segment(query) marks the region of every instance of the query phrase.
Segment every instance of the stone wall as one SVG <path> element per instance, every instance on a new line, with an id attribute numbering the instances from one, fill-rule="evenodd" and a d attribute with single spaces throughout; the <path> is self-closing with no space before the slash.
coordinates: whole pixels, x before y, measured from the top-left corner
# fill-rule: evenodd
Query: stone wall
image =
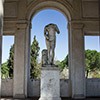
<path id="1" fill-rule="evenodd" d="M 30 81 L 29 84 L 29 89 L 28 87 L 29 91 L 28 89 L 28 95 L 29 97 L 38 96 L 40 95 L 40 80 L 32 80 L 34 81 Z M 61 92 L 60 90 L 61 97 L 69 97 L 69 87 L 68 89 L 69 85 L 69 81 L 67 80 L 61 80 L 60 85 Z M 33 89 L 32 90 L 32 88 L 33 88 Z"/>
<path id="2" fill-rule="evenodd" d="M 99 96 L 100 98 L 100 79 L 87 79 L 86 82 L 86 92 L 87 96 Z"/>
<path id="3" fill-rule="evenodd" d="M 1 96 L 3 96 L 8 97 L 13 95 L 13 80 L 11 79 L 4 79 L 6 80 L 2 80 L 1 85 Z"/>
<path id="4" fill-rule="evenodd" d="M 31 80 L 33 81 L 30 80 L 29 84 L 28 88 L 29 86 L 28 91 L 28 96 L 30 97 L 35 96 L 39 96 L 40 94 L 40 80 Z"/>
<path id="5" fill-rule="evenodd" d="M 86 79 L 86 95 L 89 96 L 100 96 L 100 79 Z M 13 96 L 13 80 L 11 79 L 5 79 L 7 80 L 2 80 L 2 84 L 1 87 L 2 85 L 1 92 L 2 92 L 1 95 L 4 96 Z M 40 81 L 38 80 L 34 80 L 29 82 L 28 95 L 29 97 L 38 96 L 40 95 L 40 91 L 39 93 L 40 89 Z M 69 84 L 69 80 L 61 80 L 60 85 L 61 89 L 61 93 L 60 93 L 62 97 L 69 97 L 70 95 Z"/>

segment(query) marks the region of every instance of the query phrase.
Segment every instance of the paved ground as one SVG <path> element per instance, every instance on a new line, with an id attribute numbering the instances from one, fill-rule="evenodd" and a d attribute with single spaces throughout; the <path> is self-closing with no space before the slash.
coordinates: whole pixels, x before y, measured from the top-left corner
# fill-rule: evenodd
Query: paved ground
<path id="1" fill-rule="evenodd" d="M 38 100 L 40 98 L 35 97 L 33 98 L 22 99 L 18 99 L 6 98 L 1 98 L 0 100 Z M 85 99 L 80 99 L 83 100 L 100 100 L 100 98 L 87 98 Z M 62 98 L 62 100 L 73 100 L 75 99 L 67 98 Z M 78 100 L 80 100 L 79 98 Z M 77 100 L 77 99 L 76 98 L 76 100 Z"/>

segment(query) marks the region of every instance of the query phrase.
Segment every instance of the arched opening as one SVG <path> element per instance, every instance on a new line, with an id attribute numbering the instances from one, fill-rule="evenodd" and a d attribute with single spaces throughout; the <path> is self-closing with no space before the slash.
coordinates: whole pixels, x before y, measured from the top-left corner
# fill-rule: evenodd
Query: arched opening
<path id="1" fill-rule="evenodd" d="M 52 1 L 48 0 L 48 2 L 44 1 L 40 2 L 41 3 L 34 4 L 34 2 L 29 6 L 27 12 L 26 17 L 30 22 L 32 19 L 39 11 L 47 9 L 51 9 L 56 10 L 62 13 L 68 21 L 71 21 L 71 16 L 72 18 L 71 14 L 72 15 L 71 11 L 72 13 L 72 8 L 70 4 L 67 2 L 66 3 L 66 7 L 62 2 L 61 0 L 60 2 Z"/>
<path id="2" fill-rule="evenodd" d="M 68 20 L 64 22 L 67 22 L 65 26 L 64 25 L 65 29 L 66 30 L 68 30 L 66 29 L 70 27 L 70 26 L 68 27 L 67 24 L 68 23 L 71 21 L 71 15 L 70 13 L 72 9 L 70 5 L 69 4 L 65 4 L 68 6 L 65 6 L 62 2 L 61 4 L 62 0 L 61 2 L 51 1 L 51 0 L 47 2 L 44 1 L 36 4 L 37 3 L 32 3 L 28 8 L 27 12 L 26 17 L 31 25 L 32 27 L 32 17 L 34 21 L 35 16 L 39 14 L 40 11 L 40 13 L 44 10 L 49 9 L 56 10 L 54 11 L 58 12 L 63 15 L 64 18 L 65 16 L 65 20 Z M 40 93 L 40 86 L 40 82 L 35 80 L 34 82 L 34 79 L 32 83 L 32 81 L 30 81 L 30 76 L 29 79 L 30 83 L 29 81 L 28 86 L 29 86 L 28 89 L 28 95 L 29 97 L 34 96 L 36 96 L 38 94 L 39 97 Z M 69 97 L 72 95 L 70 94 L 69 93 L 70 90 L 68 89 L 70 88 L 69 84 L 69 80 L 65 81 L 63 81 L 61 82 L 61 86 L 59 86 L 63 88 L 60 90 L 64 93 L 61 93 L 61 96 L 64 97 Z M 43 37 L 44 38 L 43 34 L 44 26 L 48 24 L 49 23 L 45 23 L 43 26 L 41 24 L 42 24 L 41 21 L 42 20 L 38 21 L 40 23 L 39 27 L 40 25 L 40 28 L 42 26 L 42 30 L 41 33 L 39 32 L 35 33 L 36 34 L 42 34 L 42 37 L 39 37 L 41 38 Z M 68 51 L 69 50 L 65 50 L 66 52 L 64 56 L 62 56 L 66 58 Z M 59 22 L 60 22 L 58 28 L 59 26 L 59 28 L 61 27 L 62 30 L 63 28 L 61 25 L 60 27 L 60 23 L 63 23 L 59 21 L 61 20 L 56 21 Z M 31 27 L 29 31 L 29 36 L 27 36 L 31 38 L 30 34 L 31 30 Z M 60 45 L 64 47 L 64 44 L 66 43 L 64 43 L 61 45 L 61 42 L 58 40 L 56 40 L 60 42 Z M 68 39 L 63 39 L 67 41 L 66 42 L 67 44 L 65 45 L 69 45 L 68 43 Z M 31 40 L 34 40 L 35 37 L 33 35 L 33 38 Z M 38 84 L 36 85 L 39 86 L 39 87 L 36 87 L 34 84 Z M 66 31 L 66 33 L 64 32 L 64 34 L 69 35 L 67 34 L 65 34 L 68 32 Z M 55 16 L 58 18 L 59 20 L 59 16 Z M 34 32 L 33 30 L 32 34 L 34 35 Z M 32 41 L 28 41 L 30 42 L 30 46 Z M 36 37 L 36 39 L 38 39 L 37 36 Z M 59 39 L 59 37 L 61 38 L 59 35 L 58 39 Z M 46 19 L 44 16 L 45 20 L 46 20 Z M 54 19 L 51 17 L 50 17 L 50 18 Z M 53 23 L 57 24 L 54 22 L 53 22 Z M 36 26 L 35 23 L 34 26 Z M 66 35 L 65 37 L 63 38 L 67 37 Z M 44 42 L 39 42 L 42 43 Z M 62 52 L 61 50 L 60 53 Z M 29 73 L 28 76 L 30 75 Z M 48 22 L 50 23 L 52 22 Z M 45 41 L 44 39 L 43 41 Z M 68 49 L 67 47 L 66 49 Z M 58 50 L 57 52 L 59 52 Z M 57 50 L 57 47 L 56 48 Z M 29 50 L 30 52 L 30 49 Z M 30 67 L 30 64 L 29 65 Z M 63 90 L 64 89 L 66 90 Z"/>
<path id="3" fill-rule="evenodd" d="M 42 4 L 43 8 L 39 7 L 35 10 L 35 6 L 32 10 L 28 17 L 31 23 L 32 29 L 31 27 L 30 33 L 31 31 L 31 37 L 32 35 L 30 45 L 32 45 L 32 41 L 33 43 L 35 37 L 34 37 L 35 35 L 38 42 L 39 40 L 39 46 L 41 46 L 40 51 L 40 56 L 41 56 L 41 52 L 43 48 L 47 48 L 46 47 L 44 36 L 44 28 L 47 24 L 52 23 L 57 24 L 57 25 L 60 29 L 61 33 L 60 31 L 61 34 L 57 36 L 57 43 L 55 52 L 56 52 L 55 56 L 56 60 L 55 58 L 57 65 L 59 62 L 66 63 L 66 60 L 68 61 L 67 57 L 68 57 L 68 32 L 67 27 L 68 27 L 67 25 L 69 20 L 71 20 L 71 17 L 69 17 L 69 13 L 67 9 L 66 11 L 64 8 L 64 11 L 59 8 L 58 6 L 62 4 L 60 4 L 57 3 L 56 6 L 57 4 L 59 5 L 56 7 L 49 7 L 51 6 L 47 4 L 46 6 L 46 3 L 44 7 Z M 31 95 L 30 94 L 29 92 L 28 95 L 29 96 L 34 96 L 36 95 L 36 92 L 34 92 L 37 87 L 38 92 L 37 93 L 39 96 L 39 90 L 40 88 L 35 86 L 35 85 L 32 84 L 37 84 L 40 85 L 39 82 L 40 81 L 33 80 L 33 82 L 34 83 L 30 82 L 31 85 L 29 85 L 31 89 L 32 86 L 33 88 L 32 92 L 31 90 Z M 65 96 L 69 96 L 69 94 L 66 94 L 69 90 L 68 84 L 68 82 L 64 81 L 60 84 L 63 85 L 60 87 L 65 87 L 66 90 L 65 91 L 67 92 L 61 93 L 61 95 Z M 43 14 L 43 12 L 45 12 L 44 16 L 46 13 L 47 10 L 47 14 L 50 13 L 48 17 L 48 15 L 43 18 L 39 17 L 41 18 L 36 19 L 39 14 Z M 63 74 L 63 78 L 67 79 L 69 78 L 69 74 L 68 70 L 65 69 L 64 73 L 68 72 L 67 73 L 67 76 Z M 53 13 L 52 12 L 54 12 L 58 14 L 58 16 L 57 16 Z M 54 20 L 54 19 L 56 16 L 56 20 Z M 66 83 L 66 84 L 64 86 L 64 83 Z M 36 28 L 37 30 L 35 33 Z M 67 83 L 67 86 L 67 87 L 66 88 L 66 85 Z M 60 17 L 63 16 L 63 18 Z M 53 14 L 54 14 L 55 15 L 51 15 Z M 35 23 L 37 24 L 32 24 Z M 38 58 L 39 59 L 40 59 L 40 57 Z M 42 60 L 40 60 L 38 60 L 40 61 Z M 68 63 L 67 61 L 67 65 Z M 66 67 L 65 65 L 64 67 Z M 68 89 L 66 89 L 67 88 L 68 88 Z M 63 92 L 63 89 L 62 90 Z"/>
<path id="4" fill-rule="evenodd" d="M 31 65 L 30 63 L 31 67 L 30 74 L 31 76 L 29 77 L 34 78 L 39 78 L 39 75 L 40 71 L 39 71 L 41 67 L 41 63 L 42 59 L 41 58 L 41 54 L 42 50 L 47 48 L 46 46 L 44 34 L 44 27 L 48 24 L 53 23 L 57 25 L 60 31 L 60 35 L 55 34 L 57 35 L 56 40 L 55 56 L 54 63 L 60 68 L 61 72 L 61 78 L 67 79 L 69 75 L 68 72 L 68 31 L 66 27 L 68 23 L 68 22 L 64 16 L 59 12 L 55 10 L 49 9 L 46 10 L 40 11 L 37 15 L 33 17 L 32 22 L 31 37 L 31 57 L 30 55 L 31 61 Z M 37 54 L 33 55 L 35 54 L 32 54 L 33 52 Z M 37 43 L 37 45 L 34 44 Z M 36 59 L 33 58 L 35 57 Z M 33 71 L 33 75 L 32 73 Z M 38 48 L 35 48 L 36 47 Z M 36 55 L 38 56 L 35 56 Z M 36 64 L 33 64 L 34 63 Z"/>

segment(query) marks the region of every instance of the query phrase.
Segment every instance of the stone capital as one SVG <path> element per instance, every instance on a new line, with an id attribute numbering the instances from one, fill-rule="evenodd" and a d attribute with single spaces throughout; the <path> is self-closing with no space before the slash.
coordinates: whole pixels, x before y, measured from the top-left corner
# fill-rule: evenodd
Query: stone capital
<path id="1" fill-rule="evenodd" d="M 17 23 L 16 26 L 18 30 L 27 28 L 28 24 L 27 26 L 27 23 Z"/>
<path id="2" fill-rule="evenodd" d="M 84 28 L 84 24 L 82 23 L 71 23 L 71 28 L 74 29 L 83 29 Z"/>
<path id="3" fill-rule="evenodd" d="M 17 21 L 16 25 L 17 29 L 20 29 L 18 30 L 22 29 L 26 29 L 26 28 L 31 26 L 31 23 L 30 22 L 25 20 L 26 21 L 22 20 L 21 21 Z"/>

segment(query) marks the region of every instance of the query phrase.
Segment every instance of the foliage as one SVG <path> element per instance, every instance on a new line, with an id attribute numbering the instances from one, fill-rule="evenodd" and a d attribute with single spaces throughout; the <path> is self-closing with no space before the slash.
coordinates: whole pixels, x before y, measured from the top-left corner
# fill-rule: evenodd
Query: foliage
<path id="1" fill-rule="evenodd" d="M 100 52 L 98 52 L 95 50 L 86 50 L 85 53 L 85 57 L 86 71 L 86 77 L 88 77 L 89 72 L 95 71 L 99 69 L 100 69 Z"/>
<path id="2" fill-rule="evenodd" d="M 56 63 L 60 69 L 61 71 L 66 67 L 68 67 L 68 55 L 67 55 L 64 60 L 60 61 L 62 62 L 58 61 Z"/>
<path id="3" fill-rule="evenodd" d="M 31 62 L 30 75 L 32 79 L 34 78 L 38 78 L 40 73 L 40 67 L 38 63 L 37 59 L 39 55 L 39 51 L 40 49 L 38 41 L 37 42 L 36 37 L 35 35 L 31 46 Z"/>
<path id="4" fill-rule="evenodd" d="M 8 62 L 7 65 L 9 69 L 9 77 L 12 78 L 13 78 L 13 74 L 14 62 L 14 44 L 13 44 L 10 49 L 9 58 L 7 62 Z"/>
<path id="5" fill-rule="evenodd" d="M 95 50 L 86 50 L 85 52 L 85 56 L 86 72 L 86 76 L 87 78 L 89 73 L 94 73 L 93 77 L 97 77 L 96 76 L 100 77 L 100 52 L 98 52 Z M 35 78 L 39 78 L 40 74 L 40 69 L 41 63 L 38 63 L 39 50 L 40 50 L 39 44 L 36 38 L 36 36 L 34 36 L 33 41 L 31 47 L 31 53 L 30 51 L 31 55 L 30 59 L 31 61 L 30 76 L 31 79 Z M 3 63 L 1 69 L 1 74 L 2 78 L 13 78 L 13 74 L 14 60 L 14 45 L 12 45 L 10 49 L 9 56 L 9 60 L 8 58 L 7 62 Z M 63 69 L 67 68 L 68 70 L 68 55 L 67 55 L 64 60 L 60 61 L 58 60 L 55 62 L 58 66 L 62 72 L 63 70 Z M 99 74 L 96 74 L 97 73 Z"/>
<path id="6" fill-rule="evenodd" d="M 69 77 L 69 70 L 66 66 L 60 73 L 60 78 L 63 79 L 68 79 Z"/>
<path id="7" fill-rule="evenodd" d="M 69 70 L 68 67 L 68 55 L 67 55 L 64 60 L 60 61 L 59 60 L 55 61 L 55 64 L 59 67 L 60 71 L 60 78 L 63 79 L 68 79 L 69 75 L 67 74 L 69 73 L 68 70 Z"/>
<path id="8" fill-rule="evenodd" d="M 38 78 L 40 74 L 40 63 L 39 65 L 37 59 L 39 55 L 39 51 L 40 49 L 38 41 L 37 42 L 36 37 L 35 35 L 31 46 L 31 63 L 30 74 L 31 78 Z M 10 49 L 9 55 L 9 59 L 7 60 L 8 61 L 3 64 L 2 65 L 2 70 L 1 68 L 2 74 L 2 78 L 9 78 L 7 77 L 12 78 L 13 78 L 13 74 L 14 62 L 14 45 L 12 45 Z"/>
<path id="9" fill-rule="evenodd" d="M 86 70 L 85 68 L 86 73 L 86 77 L 88 77 L 89 73 L 92 73 L 90 72 L 95 73 L 96 73 L 100 72 L 100 52 L 98 52 L 95 50 L 85 50 L 85 60 L 86 68 L 85 66 Z M 63 61 L 62 59 L 61 63 L 60 61 L 56 61 L 56 65 L 58 65 L 62 72 L 64 68 L 68 67 L 68 54 Z M 96 76 L 100 77 L 99 73 L 98 75 L 96 74 L 91 76 Z"/>
<path id="10" fill-rule="evenodd" d="M 2 79 L 8 78 L 9 76 L 9 69 L 7 65 L 8 65 L 8 62 L 6 62 L 2 64 L 1 67 L 1 75 Z"/>

